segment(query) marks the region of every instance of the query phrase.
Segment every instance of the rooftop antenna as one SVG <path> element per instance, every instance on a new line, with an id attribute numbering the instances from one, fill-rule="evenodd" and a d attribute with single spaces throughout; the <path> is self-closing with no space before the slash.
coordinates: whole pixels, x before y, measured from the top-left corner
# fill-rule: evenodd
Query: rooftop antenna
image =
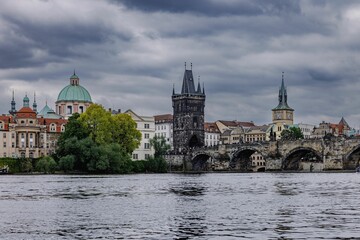
<path id="1" fill-rule="evenodd" d="M 192 62 L 191 64 L 191 71 L 192 69 Z"/>

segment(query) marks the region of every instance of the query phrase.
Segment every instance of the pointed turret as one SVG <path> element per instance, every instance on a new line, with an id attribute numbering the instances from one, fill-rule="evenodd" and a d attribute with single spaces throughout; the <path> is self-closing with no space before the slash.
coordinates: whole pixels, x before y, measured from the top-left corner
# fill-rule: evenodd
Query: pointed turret
<path id="1" fill-rule="evenodd" d="M 272 110 L 275 110 L 279 109 L 288 110 L 294 110 L 288 106 L 287 101 L 287 92 L 284 81 L 284 72 L 282 72 L 282 81 L 281 86 L 279 90 L 279 95 L 278 97 L 279 103 L 277 107 Z"/>
<path id="2" fill-rule="evenodd" d="M 175 95 L 175 84 L 173 84 L 173 91 L 172 95 Z"/>
<path id="3" fill-rule="evenodd" d="M 347 122 L 344 118 L 345 117 L 342 117 L 339 123 L 339 125 L 343 125 L 345 127 L 350 128 L 349 124 Z"/>
<path id="4" fill-rule="evenodd" d="M 280 130 L 284 128 L 280 127 L 284 124 L 287 125 L 292 125 L 293 123 L 293 115 L 294 109 L 290 108 L 287 103 L 287 92 L 284 81 L 284 72 L 282 72 L 282 77 L 281 86 L 279 90 L 278 100 L 279 102 L 277 106 L 278 107 L 273 108 L 272 111 L 272 115 L 273 123 L 277 124 L 281 124 L 278 126 Z"/>
<path id="5" fill-rule="evenodd" d="M 198 76 L 198 82 L 197 93 L 201 93 L 200 94 L 202 93 L 200 83 L 200 76 Z"/>
<path id="6" fill-rule="evenodd" d="M 16 103 L 14 97 L 14 89 L 12 93 L 11 109 L 9 112 L 12 116 L 13 115 L 16 113 Z"/>
<path id="7" fill-rule="evenodd" d="M 34 112 L 37 112 L 37 107 L 36 98 L 36 94 L 34 91 L 34 96 L 33 109 Z"/>

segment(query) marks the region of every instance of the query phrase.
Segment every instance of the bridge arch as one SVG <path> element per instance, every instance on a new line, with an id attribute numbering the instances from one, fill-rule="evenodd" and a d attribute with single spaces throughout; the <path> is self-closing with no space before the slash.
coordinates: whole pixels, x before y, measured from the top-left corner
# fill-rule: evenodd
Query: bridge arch
<path id="1" fill-rule="evenodd" d="M 212 157 L 210 154 L 204 153 L 197 153 L 192 159 L 191 164 L 192 162 L 192 170 L 195 171 L 206 171 L 210 170 L 209 167 L 209 159 L 213 158 Z"/>
<path id="2" fill-rule="evenodd" d="M 260 147 L 254 146 L 243 146 L 245 147 L 241 147 L 234 152 L 230 158 L 229 168 L 232 170 L 243 171 L 265 171 L 265 167 L 266 155 L 264 155 L 262 150 Z M 253 166 L 251 156 L 255 153 L 256 153 L 260 156 L 263 163 L 264 163 L 262 167 Z"/>
<path id="3" fill-rule="evenodd" d="M 357 168 L 355 167 L 358 167 L 360 163 L 360 145 L 356 145 L 358 146 L 353 147 L 351 151 L 350 151 L 344 156 L 343 161 L 343 169 L 346 170 L 353 170 Z"/>
<path id="4" fill-rule="evenodd" d="M 312 148 L 308 147 L 296 147 L 287 153 L 284 157 L 282 161 L 282 170 L 302 170 L 309 169 L 311 172 L 314 167 L 315 164 L 323 163 L 322 156 L 322 154 Z"/>

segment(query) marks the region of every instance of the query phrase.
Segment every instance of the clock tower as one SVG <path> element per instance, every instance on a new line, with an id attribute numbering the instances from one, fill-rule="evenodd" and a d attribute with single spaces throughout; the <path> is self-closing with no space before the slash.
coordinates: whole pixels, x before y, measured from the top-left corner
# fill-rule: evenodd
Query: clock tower
<path id="1" fill-rule="evenodd" d="M 279 91 L 279 95 L 278 98 L 279 102 L 278 106 L 272 109 L 272 120 L 274 124 L 294 125 L 293 124 L 293 115 L 294 109 L 290 108 L 287 103 L 287 91 L 285 87 L 284 80 L 284 73 L 282 73 L 282 83 Z"/>

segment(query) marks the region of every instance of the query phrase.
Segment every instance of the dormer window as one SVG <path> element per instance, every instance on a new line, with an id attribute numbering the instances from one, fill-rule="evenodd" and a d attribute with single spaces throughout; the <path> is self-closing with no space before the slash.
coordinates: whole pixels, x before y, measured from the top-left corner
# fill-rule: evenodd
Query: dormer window
<path id="1" fill-rule="evenodd" d="M 56 124 L 52 123 L 50 126 L 50 130 L 51 132 L 55 132 L 56 130 Z"/>

